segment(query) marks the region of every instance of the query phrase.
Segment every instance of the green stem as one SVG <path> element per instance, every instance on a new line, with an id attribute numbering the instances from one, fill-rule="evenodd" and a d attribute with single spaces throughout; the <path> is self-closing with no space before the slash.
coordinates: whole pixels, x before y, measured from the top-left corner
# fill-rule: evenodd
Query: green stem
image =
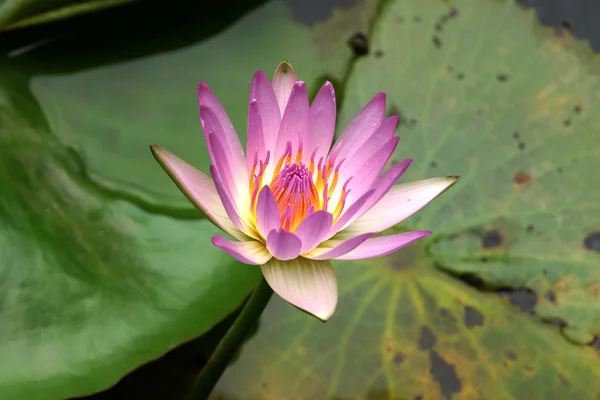
<path id="1" fill-rule="evenodd" d="M 258 320 L 268 303 L 273 293 L 273 291 L 261 274 L 261 280 L 255 288 L 246 304 L 240 314 L 219 344 L 196 379 L 185 400 L 206 400 L 214 388 L 223 373 L 249 333 Z"/>

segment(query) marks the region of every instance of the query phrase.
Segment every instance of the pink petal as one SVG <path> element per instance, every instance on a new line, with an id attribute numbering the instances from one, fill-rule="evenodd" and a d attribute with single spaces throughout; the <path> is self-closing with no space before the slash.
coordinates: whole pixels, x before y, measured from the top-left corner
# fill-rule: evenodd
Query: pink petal
<path id="1" fill-rule="evenodd" d="M 341 241 L 337 240 L 330 240 L 323 243 L 312 251 L 304 255 L 307 258 L 318 260 L 323 260 L 339 258 L 341 256 L 353 250 L 375 234 L 373 233 L 365 233 L 349 239 Z"/>
<path id="2" fill-rule="evenodd" d="M 300 254 L 302 243 L 299 238 L 294 235 L 293 233 L 285 231 L 281 229 L 278 230 L 274 229 L 267 234 L 266 245 L 268 250 L 274 257 L 282 261 L 294 259 Z"/>
<path id="3" fill-rule="evenodd" d="M 272 257 L 263 244 L 257 241 L 246 241 L 236 242 L 220 236 L 213 236 L 212 241 L 215 246 L 223 250 L 242 263 L 254 265 L 261 265 L 269 261 Z"/>
<path id="4" fill-rule="evenodd" d="M 398 144 L 399 137 L 395 136 L 387 142 L 374 154 L 366 161 L 362 163 L 360 169 L 353 175 L 352 180 L 348 186 L 351 191 L 347 197 L 347 202 L 351 204 L 366 191 L 372 188 L 379 176 L 381 172 L 393 154 Z"/>
<path id="5" fill-rule="evenodd" d="M 234 171 L 231 170 L 232 166 L 229 160 L 229 156 L 223 147 L 221 142 L 218 137 L 213 131 L 208 136 L 208 143 L 213 154 L 213 164 L 220 180 L 223 184 L 224 190 L 230 200 L 238 212 L 241 210 L 242 203 L 238 204 L 235 200 L 242 200 L 245 191 L 247 191 L 248 186 L 246 185 L 244 190 L 244 186 L 233 177 Z"/>
<path id="6" fill-rule="evenodd" d="M 308 134 L 309 126 L 309 108 L 308 97 L 305 82 L 299 81 L 294 84 L 284 113 L 282 119 L 277 140 L 274 164 L 283 153 L 288 142 L 291 142 L 292 148 L 292 154 L 294 157 L 299 147 L 299 140 L 302 140 L 304 148 L 306 145 L 306 138 Z"/>
<path id="7" fill-rule="evenodd" d="M 336 103 L 333 85 L 327 81 L 322 87 L 316 96 L 310 107 L 309 130 L 309 134 L 304 153 L 304 162 L 308 163 L 314 150 L 317 149 L 314 159 L 316 163 L 322 157 L 325 159 L 331 147 L 332 141 L 334 136 L 336 119 Z"/>
<path id="8" fill-rule="evenodd" d="M 326 238 L 332 226 L 333 216 L 332 214 L 322 210 L 315 212 L 304 219 L 297 228 L 294 233 L 302 242 L 302 247 L 299 254 L 303 254 L 312 250 L 322 241 Z"/>
<path id="9" fill-rule="evenodd" d="M 200 108 L 200 119 L 205 134 L 214 131 L 219 137 L 227 151 L 231 153 L 232 170 L 241 170 L 245 164 L 243 150 L 238 136 L 230 120 L 222 106 L 216 97 L 212 92 L 206 83 L 200 83 L 197 91 Z M 206 109 L 210 109 L 217 121 L 212 120 L 213 115 L 206 115 Z M 211 121 L 207 121 L 209 117 Z M 208 122 L 209 126 L 205 126 Z"/>
<path id="10" fill-rule="evenodd" d="M 280 113 L 279 105 L 272 86 L 266 75 L 261 71 L 257 71 L 253 78 L 250 90 L 250 103 L 255 100 L 260 118 L 262 123 L 262 134 L 264 139 L 265 151 L 270 151 L 272 157 L 274 156 L 275 146 L 281 120 L 282 110 Z M 247 158 L 253 158 L 253 154 L 247 154 Z M 251 134 L 249 126 L 248 134 Z"/>
<path id="11" fill-rule="evenodd" d="M 374 133 L 381 123 L 384 117 L 386 105 L 385 93 L 378 93 L 356 116 L 343 131 L 338 141 L 340 148 L 338 159 L 342 159 L 353 153 L 358 148 Z"/>
<path id="12" fill-rule="evenodd" d="M 340 172 L 340 176 L 355 176 L 363 164 L 365 163 L 383 147 L 393 136 L 398 123 L 398 116 L 392 116 L 385 120 L 370 137 L 366 140 L 364 144 L 356 149 L 353 153 L 349 155 L 347 159 L 341 168 Z"/>
<path id="13" fill-rule="evenodd" d="M 279 209 L 275 198 L 271 190 L 267 184 L 261 190 L 258 196 L 256 210 L 256 222 L 259 233 L 266 238 L 268 233 L 281 227 L 281 221 Z"/>
<path id="14" fill-rule="evenodd" d="M 233 204 L 225 190 L 222 182 L 214 165 L 210 165 L 210 169 L 214 184 L 215 184 L 215 188 L 220 198 L 222 204 L 226 212 L 230 219 L 237 228 L 242 232 L 247 233 L 249 232 L 244 226 Z"/>
<path id="15" fill-rule="evenodd" d="M 258 169 L 258 162 L 264 159 L 266 153 L 265 148 L 265 143 L 263 133 L 263 128 L 257 101 L 256 100 L 252 100 L 249 105 L 247 129 L 248 138 L 247 136 L 246 152 L 247 170 L 249 174 L 256 162 L 256 166 Z M 253 178 L 249 176 L 249 180 Z"/>
<path id="16" fill-rule="evenodd" d="M 261 267 L 264 277 L 273 290 L 281 297 L 296 307 L 324 321 L 328 320 L 333 314 L 337 305 L 338 291 L 334 268 L 329 261 L 314 261 L 300 257 L 293 260 L 284 262 L 273 258 L 267 263 Z"/>
<path id="17" fill-rule="evenodd" d="M 459 176 L 448 176 L 423 180 L 394 186 L 385 196 L 368 211 L 342 231 L 339 233 L 345 236 L 351 236 L 367 232 L 380 232 L 395 225 L 409 217 L 415 213 L 458 181 Z"/>
<path id="18" fill-rule="evenodd" d="M 194 206 L 204 213 L 211 222 L 222 230 L 239 239 L 247 238 L 232 222 L 223 206 L 214 183 L 209 177 L 169 151 L 157 145 L 152 145 L 151 150 L 155 158 L 175 183 L 182 192 Z"/>
<path id="19" fill-rule="evenodd" d="M 347 208 L 336 222 L 329 233 L 330 237 L 332 236 L 340 230 L 353 218 L 356 213 L 358 213 L 363 206 L 370 197 L 375 191 L 374 189 L 365 193 L 351 205 Z"/>
<path id="20" fill-rule="evenodd" d="M 353 260 L 364 259 L 388 255 L 405 246 L 417 240 L 430 235 L 431 231 L 411 231 L 403 233 L 369 239 L 364 242 L 353 250 L 343 255 L 335 258 L 339 260 Z"/>
<path id="21" fill-rule="evenodd" d="M 274 91 L 278 102 L 281 115 L 284 115 L 284 111 L 286 108 L 293 86 L 298 80 L 292 66 L 286 61 L 281 62 L 276 71 L 273 78 L 272 85 Z"/>
<path id="22" fill-rule="evenodd" d="M 348 220 L 347 224 L 350 224 L 361 216 L 370 209 L 384 196 L 403 174 L 412 162 L 412 159 L 406 159 L 387 170 L 377 181 L 373 187 L 375 191 L 367 200 L 357 213 L 353 217 Z"/>
<path id="23" fill-rule="evenodd" d="M 215 155 L 215 151 L 209 135 L 214 134 L 218 140 L 222 149 L 221 155 L 227 160 L 226 164 L 229 171 L 230 178 L 228 184 L 233 185 L 238 188 L 245 188 L 242 190 L 247 190 L 248 186 L 248 171 L 246 167 L 246 163 L 237 135 L 234 139 L 239 150 L 234 150 L 229 142 L 231 140 L 225 130 L 220 119 L 214 110 L 203 105 L 200 105 L 200 113 L 203 129 L 213 163 L 217 165 L 220 173 L 224 170 L 220 167 Z"/>

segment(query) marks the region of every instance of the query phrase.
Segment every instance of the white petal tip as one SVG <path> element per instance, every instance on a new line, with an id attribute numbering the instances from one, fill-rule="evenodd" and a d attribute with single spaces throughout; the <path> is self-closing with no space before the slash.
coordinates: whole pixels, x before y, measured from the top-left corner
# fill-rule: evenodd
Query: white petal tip
<path id="1" fill-rule="evenodd" d="M 327 321 L 333 314 L 337 306 L 338 290 L 334 271 L 330 261 L 315 261 L 299 257 L 293 260 L 283 262 L 279 260 L 273 259 L 261 266 L 263 275 L 273 290 L 281 297 L 297 308 L 323 321 Z"/>

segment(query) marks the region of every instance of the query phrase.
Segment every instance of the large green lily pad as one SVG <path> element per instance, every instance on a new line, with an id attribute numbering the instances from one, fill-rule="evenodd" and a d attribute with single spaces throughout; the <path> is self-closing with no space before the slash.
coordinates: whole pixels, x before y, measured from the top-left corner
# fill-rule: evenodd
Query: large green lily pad
<path id="1" fill-rule="evenodd" d="M 422 247 L 414 246 L 391 256 L 372 261 L 335 263 L 341 285 L 338 310 L 332 319 L 324 324 L 297 311 L 279 299 L 275 299 L 267 309 L 257 335 L 246 344 L 240 358 L 224 375 L 217 388 L 214 399 L 382 399 L 520 399 L 595 398 L 600 392 L 600 366 L 592 348 L 578 348 L 565 341 L 556 330 L 540 324 L 525 314 L 517 312 L 499 297 L 481 293 L 431 267 Z"/>
<path id="2" fill-rule="evenodd" d="M 340 286 L 339 311 L 325 324 L 315 322 L 279 301 L 269 307 L 258 335 L 246 347 L 239 362 L 224 377 L 217 392 L 225 398 L 308 399 L 473 399 L 488 398 L 517 399 L 596 398 L 600 393 L 600 365 L 594 351 L 586 345 L 600 330 L 599 290 L 600 256 L 595 232 L 600 230 L 600 193 L 592 183 L 600 167 L 600 151 L 596 140 L 600 121 L 593 107 L 598 98 L 597 59 L 586 45 L 538 26 L 533 11 L 523 10 L 512 1 L 488 0 L 479 2 L 428 0 L 417 1 L 388 1 L 373 32 L 370 47 L 377 52 L 357 60 L 347 86 L 340 123 L 348 122 L 377 91 L 387 91 L 390 113 L 401 113 L 400 146 L 395 159 L 414 158 L 403 182 L 439 175 L 463 175 L 458 183 L 399 228 L 432 229 L 433 236 L 391 256 L 368 261 L 336 263 Z M 533 315 L 523 313 L 495 294 L 493 289 L 529 288 L 539 297 Z M 456 278 L 466 275 L 480 281 L 483 291 L 472 288 Z M 566 327 L 559 329 L 541 320 L 551 320 Z"/>
<path id="3" fill-rule="evenodd" d="M 323 74 L 309 28 L 294 22 L 289 9 L 280 1 L 272 1 L 249 13 L 226 30 L 194 45 L 112 65 L 105 65 L 68 74 L 36 75 L 32 81 L 32 90 L 39 102 L 52 130 L 62 142 L 77 149 L 87 165 L 90 178 L 103 186 L 132 196 L 154 208 L 169 208 L 174 212 L 186 214 L 195 213 L 191 205 L 170 182 L 166 174 L 156 174 L 156 161 L 148 155 L 147 144 L 157 142 L 208 173 L 210 162 L 199 122 L 196 89 L 200 81 L 207 82 L 221 101 L 244 142 L 246 134 L 247 98 L 252 75 L 259 68 L 270 76 L 283 58 L 292 59 L 294 67 L 301 78 L 312 84 Z M 49 60 L 33 59 L 39 63 L 57 63 L 56 54 L 49 54 Z M 81 61 L 67 54 L 61 63 L 76 63 Z"/>
<path id="4" fill-rule="evenodd" d="M 0 31 L 30 26 L 73 17 L 79 15 L 97 11 L 138 0 L 0 0 Z"/>
<path id="5" fill-rule="evenodd" d="M 205 332 L 239 305 L 255 283 L 261 271 L 241 264 L 212 246 L 209 238 L 219 231 L 206 220 L 188 220 L 148 213 L 127 201 L 103 195 L 84 179 L 70 152 L 36 121 L 34 104 L 24 91 L 15 90 L 14 84 L 23 89 L 20 74 L 2 69 L 0 81 L 0 277 L 0 398 L 14 400 L 55 400 L 102 390 L 114 384 L 126 373 L 181 343 Z M 17 112 L 17 108 L 31 112 L 27 121 Z M 157 164 L 155 174 L 163 173 Z"/>

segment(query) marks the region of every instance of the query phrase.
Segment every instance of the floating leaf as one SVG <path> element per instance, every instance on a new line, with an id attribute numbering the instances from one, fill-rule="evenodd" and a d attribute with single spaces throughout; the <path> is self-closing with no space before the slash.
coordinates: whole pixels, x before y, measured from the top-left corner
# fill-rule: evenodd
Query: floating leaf
<path id="1" fill-rule="evenodd" d="M 119 5 L 129 3 L 137 0 L 0 0 L 0 30 L 7 30 L 45 23 L 64 19 L 83 14 L 94 12 Z"/>
<path id="2" fill-rule="evenodd" d="M 203 81 L 209 84 L 227 111 L 242 140 L 246 138 L 247 98 L 253 73 L 260 68 L 270 76 L 280 61 L 285 58 L 291 59 L 299 75 L 310 84 L 322 74 L 310 29 L 292 21 L 290 10 L 279 1 L 272 1 L 249 13 L 227 30 L 208 39 L 190 46 L 112 65 L 106 65 L 62 75 L 38 75 L 32 79 L 32 90 L 49 122 L 52 130 L 62 142 L 77 149 L 88 167 L 91 179 L 107 188 L 133 196 L 154 207 L 177 209 L 184 214 L 196 213 L 190 204 L 180 193 L 165 174 L 157 173 L 155 160 L 148 156 L 148 143 L 159 143 L 208 174 L 210 161 L 199 122 L 196 89 L 199 82 Z M 36 63 L 56 62 L 56 53 L 46 53 L 47 60 L 31 57 Z M 65 50 L 65 64 L 79 62 L 78 57 L 67 58 L 75 49 Z M 273 32 L 286 32 L 282 36 Z"/>
<path id="3" fill-rule="evenodd" d="M 0 79 L 0 274 L 0 397 L 13 400 L 53 400 L 91 393 L 113 385 L 126 373 L 181 343 L 205 332 L 239 305 L 255 283 L 261 271 L 238 263 L 211 244 L 210 237 L 219 231 L 206 220 L 188 220 L 148 213 L 128 201 L 101 194 L 88 182 L 84 181 L 68 150 L 41 126 L 26 121 L 14 110 L 15 105 L 35 107 L 23 92 L 6 93 L 7 87 L 19 81 L 19 74 L 3 70 Z M 161 174 L 157 164 L 155 174 Z"/>
<path id="4" fill-rule="evenodd" d="M 337 314 L 325 324 L 318 324 L 278 301 L 267 310 L 262 329 L 218 386 L 223 397 L 278 398 L 373 399 L 594 398 L 600 395 L 600 366 L 594 349 L 570 342 L 588 343 L 600 331 L 599 282 L 600 193 L 592 183 L 600 167 L 600 150 L 596 140 L 600 119 L 593 105 L 598 101 L 598 56 L 568 35 L 554 36 L 551 29 L 539 27 L 532 10 L 524 10 L 509 0 L 458 1 L 387 1 L 369 44 L 382 52 L 357 59 L 348 82 L 340 122 L 343 127 L 378 90 L 388 93 L 389 114 L 401 114 L 399 159 L 414 158 L 403 182 L 439 175 L 462 175 L 462 180 L 399 228 L 432 229 L 433 236 L 393 255 L 369 261 L 336 263 L 341 293 Z M 479 282 L 484 290 L 528 288 L 537 300 L 533 316 L 519 311 L 494 293 L 479 292 L 456 278 Z M 567 325 L 562 331 L 539 319 Z"/>

